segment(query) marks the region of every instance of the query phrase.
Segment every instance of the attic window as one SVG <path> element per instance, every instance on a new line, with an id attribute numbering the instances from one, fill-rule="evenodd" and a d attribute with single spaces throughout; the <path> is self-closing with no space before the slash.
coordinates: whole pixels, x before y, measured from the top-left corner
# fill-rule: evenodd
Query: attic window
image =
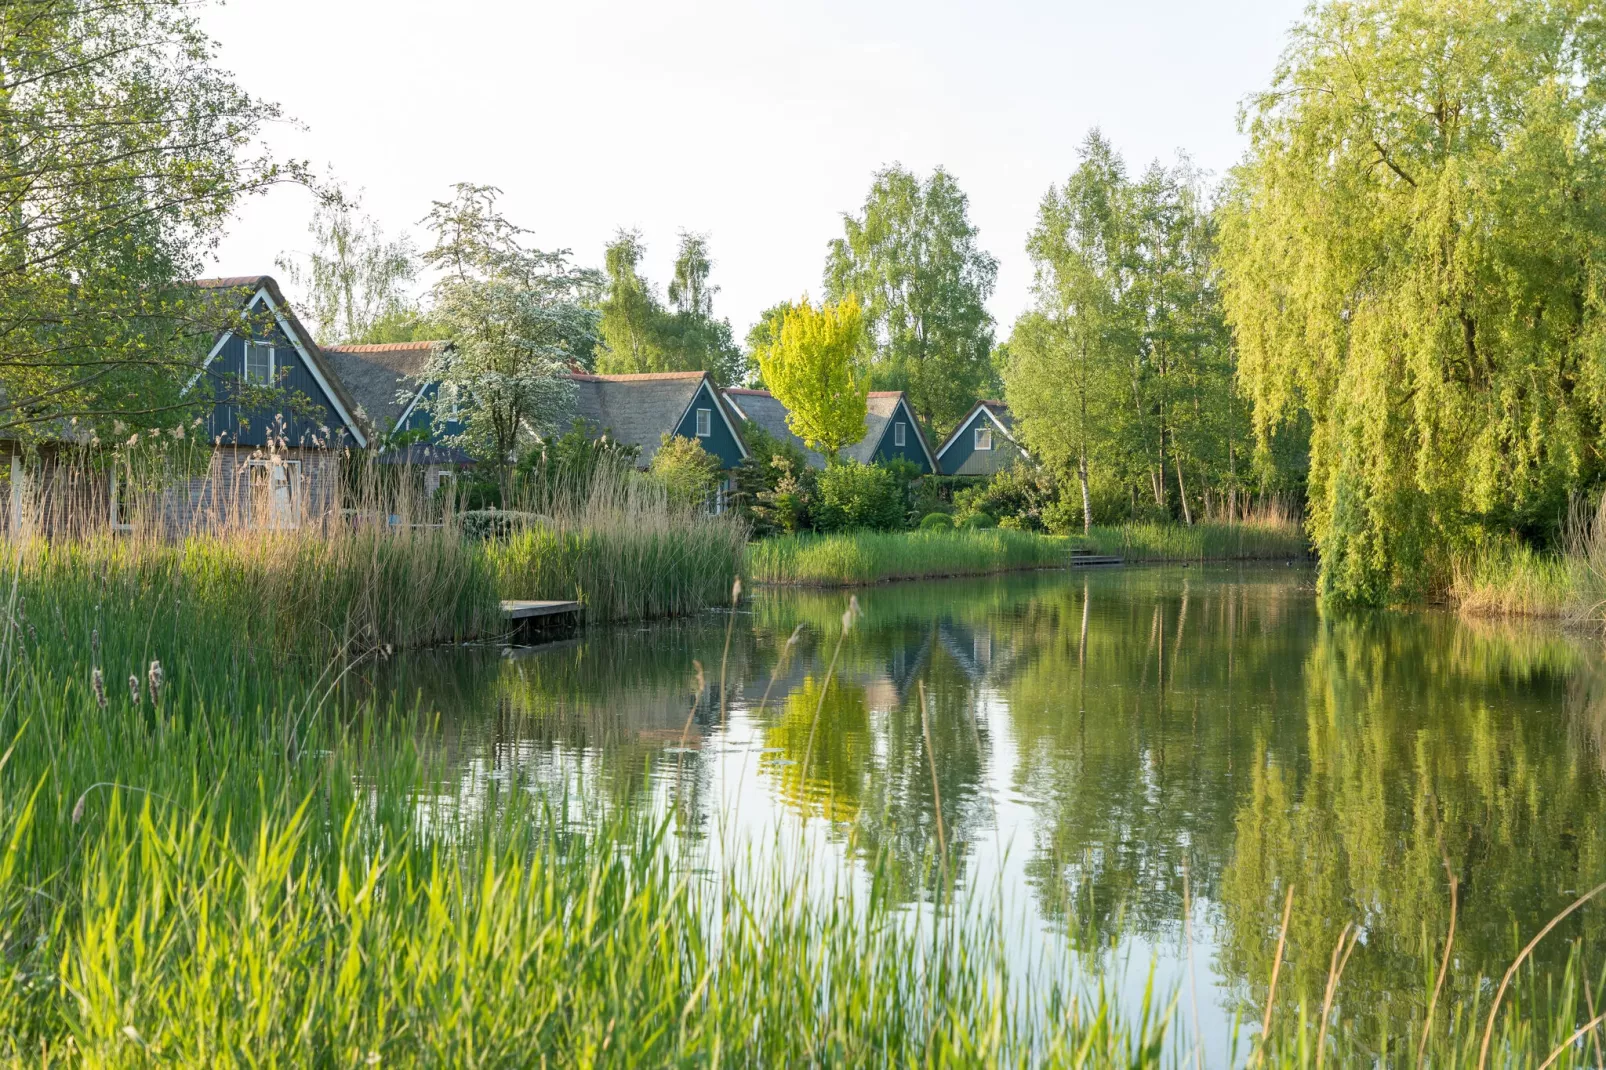
<path id="1" fill-rule="evenodd" d="M 248 342 L 245 344 L 244 363 L 244 379 L 248 384 L 271 385 L 274 377 L 275 350 L 271 343 Z"/>
<path id="2" fill-rule="evenodd" d="M 898 447 L 903 447 L 906 443 L 906 424 L 901 421 L 895 423 L 894 428 L 894 445 Z"/>
<path id="3" fill-rule="evenodd" d="M 711 437 L 711 409 L 699 408 L 696 412 L 696 436 L 702 438 Z"/>
<path id="4" fill-rule="evenodd" d="M 975 429 L 975 450 L 980 451 L 989 451 L 993 450 L 992 432 L 991 428 L 980 427 Z"/>

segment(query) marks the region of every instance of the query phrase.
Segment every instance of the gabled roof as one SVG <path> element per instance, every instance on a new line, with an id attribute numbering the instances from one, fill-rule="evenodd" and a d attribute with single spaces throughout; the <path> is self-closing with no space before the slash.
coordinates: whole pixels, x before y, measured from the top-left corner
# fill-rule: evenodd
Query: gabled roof
<path id="1" fill-rule="evenodd" d="M 935 457 L 917 419 L 908 407 L 904 391 L 870 391 L 867 398 L 866 434 L 859 442 L 844 449 L 841 456 L 864 463 L 870 463 L 892 423 L 892 418 L 900 406 L 904 408 L 933 474 L 938 472 Z"/>
<path id="2" fill-rule="evenodd" d="M 894 413 L 903 405 L 933 472 L 937 471 L 935 459 L 918 421 L 907 406 L 904 391 L 871 391 L 867 398 L 866 433 L 858 442 L 843 448 L 839 456 L 863 463 L 870 463 L 890 427 Z M 729 387 L 725 392 L 727 399 L 742 416 L 756 424 L 772 436 L 790 443 L 802 450 L 811 467 L 823 468 L 826 462 L 822 454 L 809 448 L 787 425 L 787 408 L 768 391 Z"/>
<path id="3" fill-rule="evenodd" d="M 705 384 L 723 419 L 745 457 L 747 450 L 732 412 L 708 373 L 700 371 L 605 375 L 577 372 L 570 375 L 576 387 L 575 414 L 619 443 L 639 447 L 638 464 L 647 465 L 661 444 L 662 436 L 677 429 Z"/>
<path id="4" fill-rule="evenodd" d="M 771 436 L 781 441 L 790 443 L 802 452 L 811 467 L 824 468 L 826 462 L 822 455 L 808 447 L 801 438 L 793 433 L 787 423 L 787 408 L 767 391 L 742 388 L 730 388 L 725 391 L 726 399 L 742 418 L 756 425 Z"/>
<path id="5" fill-rule="evenodd" d="M 434 354 L 449 344 L 443 341 L 411 341 L 396 343 L 327 346 L 323 350 L 329 363 L 375 431 L 381 436 L 393 432 L 427 385 L 422 377 Z"/>
<path id="6" fill-rule="evenodd" d="M 1013 421 L 1006 403 L 994 400 L 984 400 L 977 403 L 969 413 L 961 420 L 936 453 L 936 457 L 940 458 L 960 437 L 962 433 L 972 426 L 978 415 L 983 414 L 1011 442 L 1025 453 L 1013 431 Z"/>
<path id="7" fill-rule="evenodd" d="M 189 284 L 201 290 L 216 293 L 236 309 L 248 310 L 260 300 L 266 300 L 278 323 L 302 357 L 309 371 L 325 392 L 336 414 L 359 446 L 367 446 L 368 439 L 356 416 L 358 406 L 329 365 L 317 343 L 295 315 L 274 278 L 266 275 L 193 279 Z M 208 354 L 202 369 L 186 386 L 186 392 L 195 385 L 233 331 L 224 329 Z"/>

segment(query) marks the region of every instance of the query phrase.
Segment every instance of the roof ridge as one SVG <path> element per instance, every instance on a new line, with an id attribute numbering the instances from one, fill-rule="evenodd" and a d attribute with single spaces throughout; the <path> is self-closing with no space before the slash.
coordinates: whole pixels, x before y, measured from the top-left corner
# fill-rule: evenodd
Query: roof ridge
<path id="1" fill-rule="evenodd" d="M 601 374 L 585 372 L 570 372 L 570 378 L 579 381 L 604 382 L 621 382 L 702 378 L 709 374 L 704 371 L 680 371 L 674 372 L 632 373 L 622 374 Z"/>
<path id="2" fill-rule="evenodd" d="M 327 351 L 347 353 L 364 353 L 394 351 L 412 351 L 429 349 L 448 344 L 445 340 L 431 340 L 427 341 L 414 341 L 390 343 L 374 343 L 327 345 L 321 347 Z"/>

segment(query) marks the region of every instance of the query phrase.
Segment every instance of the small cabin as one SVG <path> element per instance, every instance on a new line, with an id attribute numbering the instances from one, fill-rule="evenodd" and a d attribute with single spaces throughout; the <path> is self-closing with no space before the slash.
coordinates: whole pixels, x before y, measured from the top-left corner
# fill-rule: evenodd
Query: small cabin
<path id="1" fill-rule="evenodd" d="M 1030 458 L 1016 438 L 1007 406 L 1000 401 L 980 401 L 958 425 L 936 453 L 942 475 L 990 477 L 1010 467 L 1023 458 Z"/>
<path id="2" fill-rule="evenodd" d="M 937 472 L 936 461 L 928 442 L 902 391 L 885 391 L 868 394 L 864 437 L 841 451 L 840 458 L 867 464 L 901 459 L 909 461 L 924 475 Z M 802 451 L 810 466 L 823 469 L 826 463 L 824 456 L 809 448 L 789 428 L 787 408 L 767 390 L 731 388 L 723 393 L 743 421 L 749 421 L 780 441 L 789 442 Z"/>
<path id="3" fill-rule="evenodd" d="M 411 341 L 396 343 L 327 346 L 322 349 L 329 364 L 358 406 L 361 419 L 369 429 L 381 463 L 411 465 L 422 472 L 425 494 L 432 494 L 474 463 L 474 459 L 458 447 L 446 444 L 444 438 L 462 433 L 464 428 L 449 405 L 444 413 L 435 403 L 441 384 L 430 379 L 430 364 L 451 345 L 444 341 Z"/>
<path id="4" fill-rule="evenodd" d="M 644 469 L 649 467 L 666 434 L 695 440 L 727 470 L 737 467 L 749 451 L 737 428 L 738 422 L 707 371 L 614 375 L 600 375 L 577 372 L 570 375 L 576 387 L 573 416 L 601 436 L 638 449 L 638 465 Z"/>

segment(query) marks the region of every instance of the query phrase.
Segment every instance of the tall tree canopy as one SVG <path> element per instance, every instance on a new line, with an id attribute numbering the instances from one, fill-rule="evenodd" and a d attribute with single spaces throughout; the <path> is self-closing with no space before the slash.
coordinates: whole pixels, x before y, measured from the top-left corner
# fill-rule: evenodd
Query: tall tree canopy
<path id="1" fill-rule="evenodd" d="M 138 425 L 166 422 L 187 404 L 178 394 L 199 365 L 223 315 L 215 305 L 175 284 L 197 274 L 223 223 L 242 197 L 281 181 L 305 179 L 304 170 L 251 153 L 261 124 L 278 116 L 278 109 L 247 94 L 211 65 L 213 49 L 187 0 L 122 0 L 113 4 L 78 0 L 9 0 L 0 7 L 0 433 L 16 437 L 61 433 L 72 425 L 93 431 L 118 420 Z"/>
<path id="2" fill-rule="evenodd" d="M 517 450 L 534 437 L 557 431 L 573 397 L 573 384 L 567 372 L 593 346 L 597 317 L 587 298 L 601 284 L 596 272 L 571 266 L 567 249 L 548 253 L 523 247 L 523 231 L 500 214 L 495 187 L 459 183 L 451 200 L 434 202 L 427 222 L 437 241 L 423 259 L 441 273 L 432 291 L 431 319 L 454 345 L 437 353 L 423 376 L 442 385 L 426 406 L 438 417 L 453 413 L 464 426 L 454 442 L 484 460 L 505 480 Z"/>
<path id="3" fill-rule="evenodd" d="M 1234 396 L 1232 349 L 1221 315 L 1214 255 L 1214 230 L 1201 176 L 1184 160 L 1171 167 L 1154 164 L 1136 181 L 1108 142 L 1095 130 L 1081 147 L 1082 162 L 1068 180 L 1045 195 L 1027 248 L 1035 267 L 1033 306 L 1017 323 L 1005 353 L 1005 392 L 1028 448 L 1060 471 L 1075 471 L 1082 493 L 1083 524 L 1094 522 L 1095 499 L 1153 502 L 1153 509 L 1191 523 L 1201 506 L 1229 515 L 1236 506 L 1238 477 L 1235 443 L 1244 419 Z"/>
<path id="4" fill-rule="evenodd" d="M 860 365 L 866 338 L 864 316 L 856 298 L 851 295 L 838 302 L 815 307 L 806 296 L 788 308 L 771 340 L 755 352 L 763 379 L 774 396 L 788 409 L 788 428 L 808 445 L 834 460 L 841 449 L 862 439 L 866 428 L 868 380 Z"/>
<path id="5" fill-rule="evenodd" d="M 1322 588 L 1336 598 L 1378 603 L 1416 593 L 1446 570 L 1449 556 L 1486 532 L 1516 529 L 1539 535 L 1570 493 L 1599 479 L 1603 391 L 1601 270 L 1606 264 L 1606 39 L 1597 5 L 1580 0 L 1370 0 L 1322 5 L 1299 27 L 1273 83 L 1249 108 L 1250 153 L 1233 178 L 1222 234 L 1227 308 L 1241 349 L 1240 370 L 1261 439 L 1304 413 L 1311 424 L 1310 526 L 1322 552 Z"/>
<path id="6" fill-rule="evenodd" d="M 844 216 L 844 237 L 831 241 L 825 272 L 826 297 L 834 302 L 854 294 L 863 305 L 873 347 L 872 378 L 878 388 L 905 389 L 916 414 L 940 436 L 951 430 L 992 382 L 993 321 L 984 304 L 996 285 L 997 261 L 977 245 L 977 230 L 968 219 L 968 200 L 951 175 L 939 167 L 924 181 L 896 164 L 877 173 L 860 214 Z"/>
<path id="7" fill-rule="evenodd" d="M 697 370 L 710 371 L 721 384 L 734 385 L 746 378 L 747 358 L 735 342 L 729 321 L 713 317 L 713 298 L 719 288 L 709 283 L 713 265 L 706 235 L 682 232 L 668 293 L 670 308 L 661 303 L 655 288 L 639 271 L 646 249 L 640 231 L 621 231 L 605 250 L 607 285 L 601 308 L 599 370 L 611 374 Z"/>
<path id="8" fill-rule="evenodd" d="M 388 238 L 373 218 L 359 214 L 359 203 L 337 194 L 321 200 L 308 227 L 316 248 L 304 255 L 282 254 L 276 261 L 290 283 L 305 294 L 299 305 L 320 343 L 355 344 L 413 340 L 420 319 L 419 306 L 410 289 L 418 277 L 418 260 L 409 237 Z"/>

